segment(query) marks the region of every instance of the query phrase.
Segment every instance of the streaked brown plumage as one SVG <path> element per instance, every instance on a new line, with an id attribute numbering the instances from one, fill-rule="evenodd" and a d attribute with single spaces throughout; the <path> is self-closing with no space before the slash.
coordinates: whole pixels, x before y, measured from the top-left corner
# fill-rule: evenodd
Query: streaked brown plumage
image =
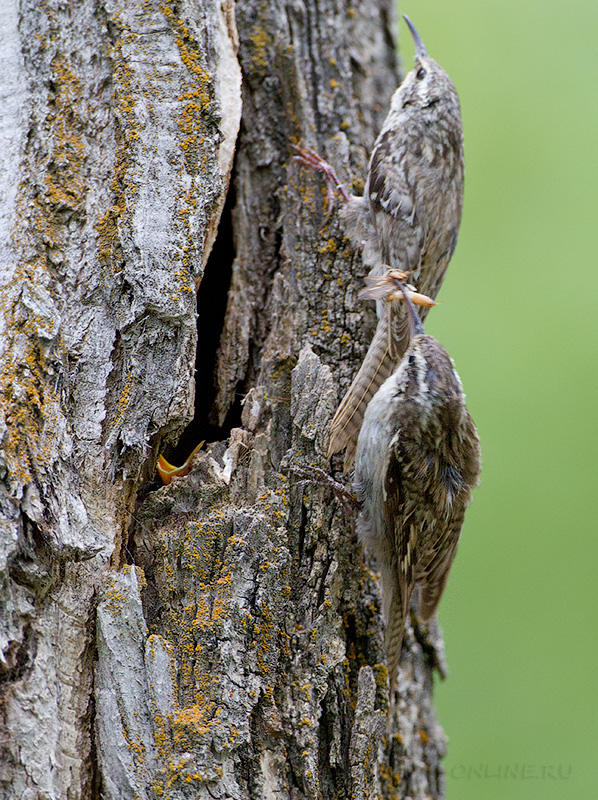
<path id="1" fill-rule="evenodd" d="M 395 684 L 409 603 L 415 588 L 419 587 L 419 616 L 424 622 L 432 617 L 440 601 L 456 551 L 466 507 L 471 499 L 471 490 L 478 484 L 481 465 L 480 443 L 475 426 L 467 410 L 461 382 L 451 359 L 441 344 L 426 333 L 414 307 L 406 295 L 405 304 L 410 326 L 409 346 L 395 372 L 384 382 L 367 407 L 356 447 L 355 486 L 361 507 L 357 523 L 358 536 L 375 555 L 380 573 L 385 617 L 387 660 L 391 690 Z"/>
<path id="2" fill-rule="evenodd" d="M 340 191 L 345 203 L 342 212 L 349 234 L 358 242 L 365 243 L 367 262 L 377 265 L 372 274 L 381 274 L 384 265 L 411 273 L 411 280 L 423 294 L 435 298 L 456 245 L 463 204 L 463 155 L 460 107 L 456 90 L 444 69 L 431 59 L 411 22 L 407 20 L 416 45 L 415 65 L 393 96 L 389 113 L 372 151 L 363 198 L 348 194 L 331 167 L 314 153 L 299 149 L 299 160 L 324 173 L 329 186 Z M 345 472 L 353 465 L 357 438 L 367 403 L 396 367 L 407 346 L 409 326 L 401 302 L 379 304 L 379 324 L 364 361 L 336 413 L 331 425 L 329 455 L 346 447 Z M 425 309 L 420 312 L 423 320 L 426 314 Z"/>

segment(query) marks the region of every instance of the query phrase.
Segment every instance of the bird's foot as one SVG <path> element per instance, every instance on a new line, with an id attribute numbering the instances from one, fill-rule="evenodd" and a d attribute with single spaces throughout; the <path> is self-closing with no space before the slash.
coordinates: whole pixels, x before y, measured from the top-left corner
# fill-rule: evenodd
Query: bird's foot
<path id="1" fill-rule="evenodd" d="M 348 489 L 345 485 L 337 481 L 323 469 L 309 465 L 308 466 L 292 465 L 289 468 L 289 473 L 299 478 L 298 484 L 318 484 L 326 486 L 331 489 L 336 497 L 341 503 L 346 511 L 354 513 L 360 510 L 360 504 L 355 494 Z"/>
<path id="2" fill-rule="evenodd" d="M 339 193 L 345 203 L 350 201 L 350 195 L 340 180 L 334 168 L 313 150 L 293 144 L 291 146 L 295 152 L 294 158 L 302 164 L 314 170 L 322 173 L 325 179 L 327 188 L 327 200 L 328 208 L 332 209 L 335 197 L 335 192 Z"/>

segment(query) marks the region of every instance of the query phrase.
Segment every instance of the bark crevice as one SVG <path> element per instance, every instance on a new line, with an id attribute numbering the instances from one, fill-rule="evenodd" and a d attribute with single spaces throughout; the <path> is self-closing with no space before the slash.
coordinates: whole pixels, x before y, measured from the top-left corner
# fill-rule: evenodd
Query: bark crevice
<path id="1" fill-rule="evenodd" d="M 200 441 L 216 442 L 226 440 L 232 428 L 241 425 L 241 396 L 236 398 L 222 425 L 216 425 L 213 416 L 213 406 L 216 394 L 215 369 L 217 353 L 223 328 L 235 254 L 234 211 L 236 202 L 233 167 L 230 184 L 218 226 L 218 230 L 197 291 L 197 344 L 195 359 L 195 393 L 193 418 L 182 432 L 176 445 L 169 447 L 165 453 L 168 460 L 175 464 L 182 463 Z"/>

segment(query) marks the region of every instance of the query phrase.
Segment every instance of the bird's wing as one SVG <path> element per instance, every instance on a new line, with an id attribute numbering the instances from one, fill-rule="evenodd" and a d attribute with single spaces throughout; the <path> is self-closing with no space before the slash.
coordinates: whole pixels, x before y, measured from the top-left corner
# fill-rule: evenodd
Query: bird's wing
<path id="1" fill-rule="evenodd" d="M 395 131 L 389 130 L 380 135 L 370 159 L 366 189 L 370 206 L 370 214 L 377 234 L 381 255 L 385 263 L 394 268 L 418 274 L 421 256 L 424 249 L 426 232 L 415 212 L 416 207 L 415 184 L 410 174 L 406 143 L 397 148 Z"/>
<path id="2" fill-rule="evenodd" d="M 391 690 L 393 689 L 399 665 L 404 632 L 408 611 L 409 601 L 415 584 L 416 550 L 419 532 L 415 524 L 415 519 L 403 486 L 403 467 L 400 442 L 401 434 L 400 429 L 391 444 L 385 479 L 385 513 L 387 534 L 393 538 L 393 546 L 394 557 L 390 560 L 393 572 L 386 632 L 387 665 Z"/>
<path id="3" fill-rule="evenodd" d="M 418 571 L 417 580 L 420 587 L 419 617 L 425 622 L 429 620 L 435 613 L 441 599 L 456 552 L 465 513 L 465 504 L 461 502 L 449 519 L 440 521 L 436 527 L 437 534 L 432 549 L 428 551 L 424 562 Z"/>
<path id="4" fill-rule="evenodd" d="M 462 455 L 451 474 L 453 475 L 451 490 L 452 499 L 445 514 L 438 516 L 430 536 L 425 543 L 425 552 L 422 552 L 416 580 L 421 587 L 419 614 L 423 621 L 429 620 L 435 612 L 441 599 L 456 552 L 467 506 L 471 498 L 471 490 L 478 484 L 481 467 L 481 458 L 480 445 L 477 431 L 469 413 L 465 409 L 466 419 L 466 428 Z"/>

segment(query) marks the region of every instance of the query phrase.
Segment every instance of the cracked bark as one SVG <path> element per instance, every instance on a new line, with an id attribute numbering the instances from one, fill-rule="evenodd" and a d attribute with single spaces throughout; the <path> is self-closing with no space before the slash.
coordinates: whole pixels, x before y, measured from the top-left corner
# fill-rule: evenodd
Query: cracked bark
<path id="1" fill-rule="evenodd" d="M 444 740 L 432 707 L 432 664 L 443 661 L 438 630 L 410 630 L 400 680 L 401 698 L 392 727 L 387 731 L 383 632 L 376 576 L 356 541 L 351 520 L 326 486 L 302 484 L 288 470 L 294 463 L 329 468 L 323 456 L 329 421 L 366 348 L 375 317 L 356 300 L 365 269 L 333 214 L 326 219 L 321 181 L 291 159 L 289 141 L 303 141 L 334 162 L 343 178 L 359 190 L 369 152 L 397 82 L 392 1 L 247 0 L 237 6 L 201 0 L 85 0 L 6 3 L 2 40 L 0 208 L 2 283 L 0 510 L 0 786 L 6 798 L 292 798 L 441 797 Z M 219 435 L 195 460 L 191 474 L 159 489 L 153 481 L 157 454 L 175 443 L 193 417 L 194 355 L 208 340 L 197 341 L 194 288 L 219 287 L 232 274 L 218 352 L 205 358 L 196 384 L 214 396 L 209 419 L 194 420 Z M 231 219 L 220 227 L 220 237 L 233 236 L 234 262 L 222 263 L 231 243 L 212 251 L 235 153 Z"/>

